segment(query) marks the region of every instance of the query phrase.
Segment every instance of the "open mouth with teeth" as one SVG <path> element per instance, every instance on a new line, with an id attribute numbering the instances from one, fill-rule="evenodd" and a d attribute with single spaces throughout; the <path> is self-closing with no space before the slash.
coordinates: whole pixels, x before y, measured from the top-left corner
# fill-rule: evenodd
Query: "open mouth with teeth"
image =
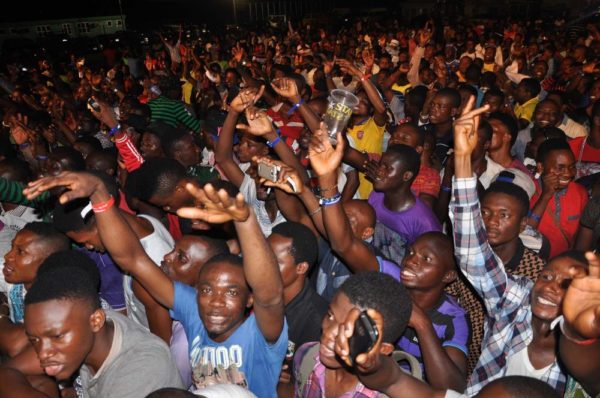
<path id="1" fill-rule="evenodd" d="M 537 298 L 538 303 L 546 306 L 557 307 L 559 306 L 555 303 L 551 301 L 540 296 L 540 297 Z"/>

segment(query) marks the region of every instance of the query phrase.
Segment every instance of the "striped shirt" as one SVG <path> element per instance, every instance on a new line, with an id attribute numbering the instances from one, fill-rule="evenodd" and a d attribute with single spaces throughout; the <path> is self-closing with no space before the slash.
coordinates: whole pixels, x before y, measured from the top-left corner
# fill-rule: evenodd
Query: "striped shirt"
<path id="1" fill-rule="evenodd" d="M 181 125 L 197 133 L 200 130 L 201 124 L 200 120 L 194 118 L 181 101 L 173 100 L 160 95 L 159 97 L 148 102 L 148 104 L 151 110 L 151 122 L 158 121 L 162 121 L 174 127 Z"/>
<path id="2" fill-rule="evenodd" d="M 23 194 L 23 190 L 26 186 L 19 182 L 11 181 L 7 179 L 0 177 L 0 202 L 5 202 L 37 208 L 46 202 L 50 195 L 48 191 L 43 192 L 41 195 L 34 199 L 28 200 Z"/>

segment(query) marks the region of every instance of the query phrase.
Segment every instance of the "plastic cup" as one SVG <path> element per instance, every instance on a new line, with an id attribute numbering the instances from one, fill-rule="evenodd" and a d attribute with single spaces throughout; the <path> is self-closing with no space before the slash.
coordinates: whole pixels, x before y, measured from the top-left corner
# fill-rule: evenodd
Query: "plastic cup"
<path id="1" fill-rule="evenodd" d="M 332 90 L 328 99 L 329 100 L 329 104 L 322 121 L 325 123 L 330 139 L 333 145 L 337 144 L 337 133 L 343 131 L 346 127 L 352 114 L 353 110 L 359 103 L 359 99 L 355 95 L 348 91 L 340 89 Z"/>

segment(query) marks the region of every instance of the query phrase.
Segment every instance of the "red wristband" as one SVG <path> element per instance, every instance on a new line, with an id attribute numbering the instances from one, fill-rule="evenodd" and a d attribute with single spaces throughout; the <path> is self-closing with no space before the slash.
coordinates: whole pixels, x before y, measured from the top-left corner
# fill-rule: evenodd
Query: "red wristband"
<path id="1" fill-rule="evenodd" d="M 94 204 L 92 204 L 92 210 L 93 210 L 95 214 L 104 212 L 114 205 L 115 201 L 114 197 L 111 195 L 109 200 L 100 203 Z"/>

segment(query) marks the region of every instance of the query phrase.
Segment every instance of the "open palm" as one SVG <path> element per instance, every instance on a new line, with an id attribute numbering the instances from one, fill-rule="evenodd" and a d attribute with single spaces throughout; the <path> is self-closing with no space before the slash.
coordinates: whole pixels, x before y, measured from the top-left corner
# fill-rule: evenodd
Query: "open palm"
<path id="1" fill-rule="evenodd" d="M 231 198 L 225 190 L 216 191 L 211 184 L 206 184 L 203 188 L 199 188 L 191 184 L 187 184 L 186 188 L 191 195 L 195 198 L 196 207 L 186 207 L 178 209 L 177 214 L 182 217 L 194 220 L 198 220 L 213 224 L 219 224 L 231 221 L 243 222 L 247 220 L 250 214 L 250 210 L 244 199 L 243 194 L 238 194 L 235 198 Z"/>
<path id="2" fill-rule="evenodd" d="M 309 147 L 309 157 L 312 168 L 318 176 L 323 176 L 335 172 L 341 163 L 344 151 L 345 143 L 341 136 L 341 132 L 337 134 L 337 145 L 335 149 L 332 145 L 330 139 L 323 123 L 322 123 L 320 127 L 313 135 Z"/>
<path id="3" fill-rule="evenodd" d="M 600 338 L 600 260 L 594 253 L 587 253 L 586 256 L 590 263 L 588 275 L 585 276 L 575 277 L 569 286 L 563 301 L 563 314 L 567 323 L 580 335 L 586 338 Z"/>

